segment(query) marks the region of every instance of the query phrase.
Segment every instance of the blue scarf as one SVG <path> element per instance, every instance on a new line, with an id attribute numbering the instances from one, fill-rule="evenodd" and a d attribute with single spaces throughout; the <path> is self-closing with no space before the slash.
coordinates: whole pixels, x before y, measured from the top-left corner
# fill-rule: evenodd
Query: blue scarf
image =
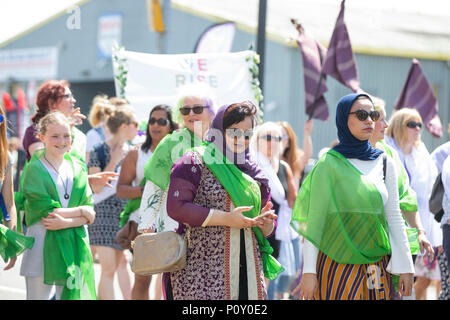
<path id="1" fill-rule="evenodd" d="M 332 149 L 340 153 L 347 158 L 356 158 L 362 160 L 373 160 L 377 159 L 379 155 L 383 153 L 383 151 L 372 147 L 369 140 L 359 140 L 353 136 L 348 127 L 348 116 L 353 104 L 359 96 L 363 96 L 367 97 L 371 101 L 370 97 L 366 94 L 362 94 L 352 93 L 354 94 L 349 94 L 341 98 L 337 106 L 336 115 L 336 124 L 338 131 L 339 144 Z"/>

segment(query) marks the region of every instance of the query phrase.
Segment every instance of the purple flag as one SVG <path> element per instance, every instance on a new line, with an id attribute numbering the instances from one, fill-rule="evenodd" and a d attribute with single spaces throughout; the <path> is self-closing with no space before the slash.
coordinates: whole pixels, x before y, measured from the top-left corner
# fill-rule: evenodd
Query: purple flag
<path id="1" fill-rule="evenodd" d="M 294 20 L 291 20 L 299 32 L 296 40 L 300 51 L 302 55 L 304 75 L 305 97 L 305 111 L 310 117 L 322 120 L 327 121 L 329 116 L 328 107 L 323 94 L 328 90 L 325 83 L 325 74 L 321 74 L 322 60 L 326 53 L 326 49 L 319 43 L 315 40 L 306 35 L 301 25 Z"/>
<path id="2" fill-rule="evenodd" d="M 395 107 L 396 110 L 406 107 L 417 109 L 427 129 L 433 136 L 438 138 L 442 136 L 443 132 L 442 124 L 438 114 L 438 103 L 433 93 L 431 86 L 427 80 L 418 60 L 414 58 L 406 80 L 406 81 L 400 94 L 396 102 Z"/>
<path id="3" fill-rule="evenodd" d="M 226 22 L 224 23 L 215 24 L 209 27 L 203 32 L 198 41 L 194 50 L 195 53 L 204 52 L 230 52 L 231 50 L 235 32 L 235 22 Z"/>
<path id="4" fill-rule="evenodd" d="M 335 26 L 328 48 L 327 54 L 324 62 L 322 72 L 331 76 L 355 92 L 359 92 L 360 88 L 356 66 L 355 60 L 350 41 L 349 36 L 344 20 L 345 0 L 343 0 L 341 4 L 341 9 L 338 17 Z"/>

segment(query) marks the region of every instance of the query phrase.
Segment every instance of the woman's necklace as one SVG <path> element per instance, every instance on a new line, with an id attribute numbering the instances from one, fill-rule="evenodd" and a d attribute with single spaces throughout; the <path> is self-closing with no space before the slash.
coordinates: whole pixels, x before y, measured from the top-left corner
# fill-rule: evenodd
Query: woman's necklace
<path id="1" fill-rule="evenodd" d="M 66 179 L 66 183 L 64 183 L 64 181 L 58 171 L 44 155 L 44 158 L 47 162 L 53 169 L 58 175 L 58 177 L 60 177 L 63 184 L 64 189 L 65 193 L 64 195 L 64 199 L 68 200 L 70 196 L 69 195 L 67 191 L 68 181 L 68 176 Z"/>

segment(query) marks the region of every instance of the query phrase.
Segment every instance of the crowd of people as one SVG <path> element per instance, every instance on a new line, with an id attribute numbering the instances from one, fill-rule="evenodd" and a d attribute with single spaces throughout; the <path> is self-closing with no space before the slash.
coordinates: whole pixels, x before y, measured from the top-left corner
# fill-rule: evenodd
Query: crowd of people
<path id="1" fill-rule="evenodd" d="M 281 299 L 329 300 L 425 300 L 431 281 L 436 281 L 439 300 L 450 300 L 450 280 L 448 268 L 450 260 L 450 141 L 430 153 L 421 139 L 422 119 L 416 109 L 404 108 L 394 112 L 388 122 L 384 100 L 365 94 L 350 94 L 341 98 L 336 109 L 337 142 L 321 150 L 313 168 L 306 169 L 313 158 L 312 119 L 304 123 L 302 149 L 298 145 L 296 134 L 288 122 L 258 122 L 258 109 L 251 101 L 239 101 L 219 107 L 210 88 L 198 84 L 185 86 L 178 92 L 175 105 L 149 106 L 147 122 L 143 131 L 133 107 L 124 99 L 99 95 L 93 99 L 88 117 L 80 113 L 67 81 L 51 80 L 43 83 L 37 92 L 36 111 L 22 141 L 14 137 L 7 139 L 7 120 L 4 111 L 0 109 L 0 202 L 3 215 L 0 236 L 0 253 L 6 264 L 5 270 L 13 268 L 19 255 L 23 255 L 20 271 L 26 282 L 26 298 L 30 300 L 115 299 L 114 280 L 116 275 L 123 299 L 148 300 L 151 282 L 155 284 L 155 299 L 232 300 Z M 132 272 L 129 257 L 134 254 L 132 241 L 141 234 L 174 231 L 186 239 L 186 266 L 175 271 L 151 275 Z M 444 189 L 442 205 L 444 213 L 439 223 L 428 206 L 436 179 L 441 179 Z M 92 128 L 85 134 L 76 127 L 87 119 Z M 94 263 L 99 263 L 101 273 L 97 284 L 94 275 Z"/>

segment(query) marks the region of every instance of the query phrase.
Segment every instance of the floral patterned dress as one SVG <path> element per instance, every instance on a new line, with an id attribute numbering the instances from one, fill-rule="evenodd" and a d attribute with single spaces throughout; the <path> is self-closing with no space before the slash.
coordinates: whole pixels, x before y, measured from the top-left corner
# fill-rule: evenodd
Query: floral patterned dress
<path id="1" fill-rule="evenodd" d="M 173 298 L 177 300 L 234 300 L 242 298 L 245 289 L 245 298 L 252 300 L 267 299 L 261 256 L 255 236 L 251 229 L 239 229 L 222 226 L 201 226 L 208 215 L 210 208 L 226 211 L 232 210 L 233 205 L 227 192 L 210 170 L 206 166 L 199 154 L 193 151 L 189 151 L 173 166 L 167 202 L 169 207 L 168 212 L 174 219 L 184 223 L 179 231 L 188 238 L 187 265 L 181 270 L 170 274 Z M 183 211 L 177 213 L 178 219 L 171 214 L 170 204 L 190 202 L 188 207 L 181 205 L 177 208 Z"/>

